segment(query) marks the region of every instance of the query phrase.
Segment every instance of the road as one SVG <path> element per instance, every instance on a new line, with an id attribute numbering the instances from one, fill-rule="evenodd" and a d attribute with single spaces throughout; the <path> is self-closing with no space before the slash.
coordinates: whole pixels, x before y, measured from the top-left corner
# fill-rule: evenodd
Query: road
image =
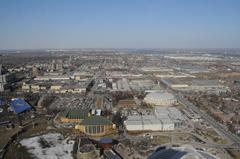
<path id="1" fill-rule="evenodd" d="M 179 93 L 177 94 L 175 93 L 177 99 L 179 103 L 183 105 L 184 106 L 189 109 L 189 108 L 199 115 L 212 126 L 228 138 L 232 140 L 236 145 L 236 146 L 240 147 L 240 138 L 233 134 L 229 131 L 227 130 L 210 116 L 206 113 L 199 110 L 196 106 L 191 103 L 186 99 Z"/>

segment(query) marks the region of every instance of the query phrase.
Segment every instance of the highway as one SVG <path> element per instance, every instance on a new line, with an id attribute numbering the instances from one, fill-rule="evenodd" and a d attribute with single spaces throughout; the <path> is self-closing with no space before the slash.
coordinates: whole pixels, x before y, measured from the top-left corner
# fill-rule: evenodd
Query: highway
<path id="1" fill-rule="evenodd" d="M 234 142 L 236 146 L 240 147 L 240 138 L 233 134 L 229 131 L 227 130 L 221 125 L 206 113 L 199 110 L 196 106 L 191 103 L 186 99 L 179 93 L 177 94 L 175 93 L 177 99 L 179 103 L 186 107 L 187 108 L 192 110 L 196 113 L 198 114 L 206 121 L 212 126 L 228 138 L 230 139 Z"/>

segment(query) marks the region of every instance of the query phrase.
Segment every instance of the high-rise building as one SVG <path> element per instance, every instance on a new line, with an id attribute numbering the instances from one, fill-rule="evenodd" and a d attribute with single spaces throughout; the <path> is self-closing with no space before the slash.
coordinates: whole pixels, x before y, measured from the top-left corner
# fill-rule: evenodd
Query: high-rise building
<path id="1" fill-rule="evenodd" d="M 7 89 L 9 89 L 9 88 L 13 82 L 17 81 L 16 80 L 15 74 L 6 72 L 3 68 L 1 64 L 0 67 L 0 92 L 2 92 Z"/>

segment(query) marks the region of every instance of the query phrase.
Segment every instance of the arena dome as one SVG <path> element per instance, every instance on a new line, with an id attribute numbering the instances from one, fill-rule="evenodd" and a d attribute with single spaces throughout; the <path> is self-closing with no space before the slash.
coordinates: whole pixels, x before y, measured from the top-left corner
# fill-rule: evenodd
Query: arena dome
<path id="1" fill-rule="evenodd" d="M 158 106 L 170 106 L 174 104 L 176 104 L 177 100 L 176 99 L 171 93 L 165 92 L 161 91 L 163 92 L 154 92 L 147 94 L 145 98 L 144 97 L 144 101 L 148 104 Z"/>

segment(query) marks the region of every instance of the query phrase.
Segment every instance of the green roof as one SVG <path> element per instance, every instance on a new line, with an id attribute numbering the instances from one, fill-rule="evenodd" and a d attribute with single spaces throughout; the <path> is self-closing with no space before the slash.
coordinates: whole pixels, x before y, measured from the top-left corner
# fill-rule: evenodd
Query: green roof
<path id="1" fill-rule="evenodd" d="M 92 116 L 90 117 L 89 117 L 85 119 L 80 123 L 83 125 L 111 125 L 112 123 L 110 120 L 102 116 Z"/>
<path id="2" fill-rule="evenodd" d="M 67 118 L 74 119 L 84 119 L 88 117 L 89 109 L 66 109 L 63 113 L 62 115 Z"/>

